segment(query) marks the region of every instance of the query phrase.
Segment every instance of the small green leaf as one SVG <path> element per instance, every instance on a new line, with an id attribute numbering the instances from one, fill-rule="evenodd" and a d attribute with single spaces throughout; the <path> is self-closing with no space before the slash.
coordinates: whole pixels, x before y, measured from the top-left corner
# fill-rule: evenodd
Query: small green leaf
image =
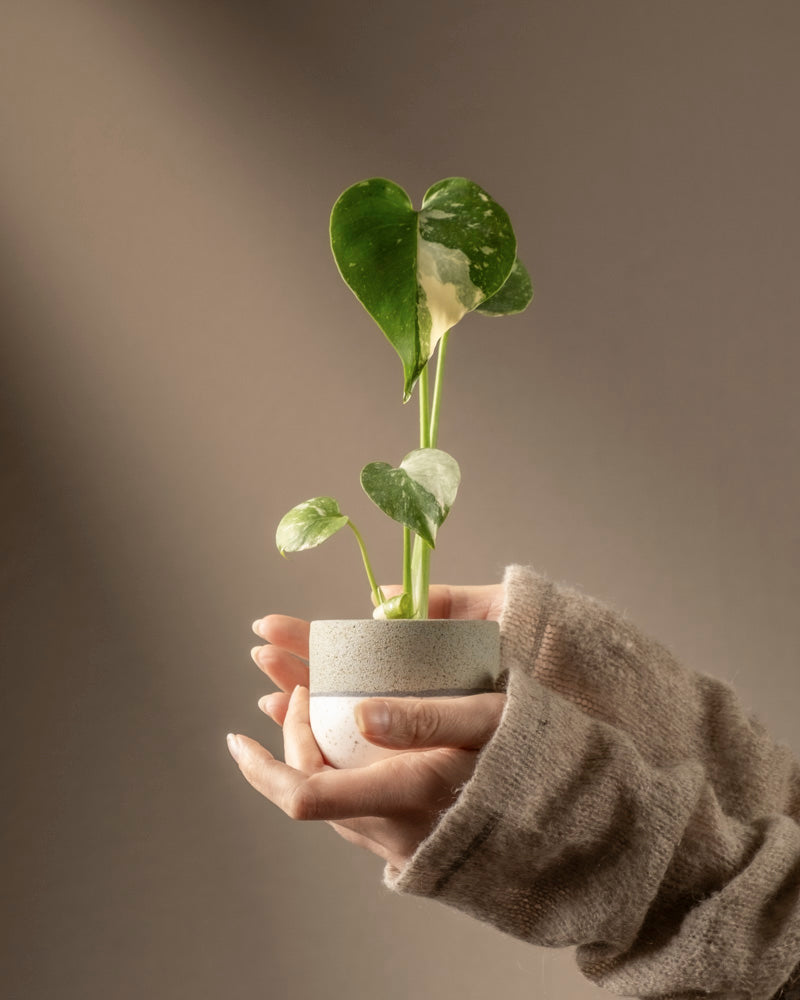
<path id="1" fill-rule="evenodd" d="M 317 497 L 306 501 L 291 509 L 281 520 L 276 531 L 276 544 L 281 554 L 300 551 L 318 546 L 348 523 L 348 517 L 342 514 L 337 501 L 330 497 Z"/>
<path id="2" fill-rule="evenodd" d="M 385 601 L 374 609 L 373 614 L 373 619 L 382 620 L 409 619 L 414 617 L 414 612 L 413 601 L 410 594 L 404 592 Z"/>
<path id="3" fill-rule="evenodd" d="M 447 516 L 455 500 L 460 480 L 460 469 L 456 460 L 445 451 L 433 448 L 416 449 L 406 455 L 400 466 L 410 477 L 435 497 L 443 512 L 442 521 Z"/>
<path id="4" fill-rule="evenodd" d="M 459 465 L 449 454 L 437 449 L 421 449 L 408 454 L 397 469 L 384 462 L 369 463 L 361 472 L 361 481 L 364 491 L 383 512 L 393 519 L 413 530 L 433 548 L 437 531 L 447 516 L 455 498 L 460 478 Z"/>
<path id="5" fill-rule="evenodd" d="M 409 527 L 424 539 L 431 547 L 435 547 L 435 533 L 441 518 L 441 509 L 433 496 L 417 483 L 403 470 L 384 462 L 373 462 L 364 467 L 361 474 L 361 484 L 366 493 L 381 510 L 394 520 Z"/>
<path id="6" fill-rule="evenodd" d="M 476 311 L 488 316 L 499 316 L 515 314 L 524 311 L 532 300 L 534 292 L 529 273 L 521 261 L 517 259 L 506 281 L 496 293 L 484 301 L 477 307 Z"/>

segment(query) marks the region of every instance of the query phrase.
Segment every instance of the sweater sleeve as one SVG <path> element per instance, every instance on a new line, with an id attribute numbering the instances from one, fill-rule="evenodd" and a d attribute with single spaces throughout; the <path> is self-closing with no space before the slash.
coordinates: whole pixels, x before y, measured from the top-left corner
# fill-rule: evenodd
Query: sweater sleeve
<path id="1" fill-rule="evenodd" d="M 532 944 L 575 947 L 580 970 L 600 986 L 623 995 L 670 1000 L 708 997 L 768 1000 L 786 986 L 800 957 L 800 767 L 786 747 L 775 745 L 759 722 L 746 714 L 730 686 L 679 666 L 669 654 L 604 606 L 519 566 L 506 573 L 506 601 L 501 624 L 503 666 L 508 675 L 506 708 L 498 730 L 479 756 L 475 773 L 403 870 L 387 868 L 384 881 L 393 890 L 437 898 Z"/>

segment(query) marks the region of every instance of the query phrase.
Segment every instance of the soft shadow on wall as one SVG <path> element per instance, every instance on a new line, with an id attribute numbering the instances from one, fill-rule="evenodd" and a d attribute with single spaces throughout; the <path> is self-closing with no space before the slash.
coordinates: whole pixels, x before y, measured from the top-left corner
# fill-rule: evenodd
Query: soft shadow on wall
<path id="1" fill-rule="evenodd" d="M 486 934 L 446 911 L 420 920 L 420 904 L 388 899 L 377 886 L 379 866 L 340 843 L 324 829 L 292 827 L 243 786 L 222 744 L 226 728 L 244 728 L 277 749 L 279 740 L 253 706 L 266 686 L 248 663 L 249 621 L 272 606 L 300 611 L 316 601 L 304 573 L 271 576 L 269 535 L 285 500 L 269 492 L 275 440 L 316 413 L 295 373 L 296 355 L 285 340 L 300 302 L 311 326 L 324 330 L 336 274 L 312 296 L 295 272 L 300 259 L 315 273 L 331 273 L 323 222 L 340 182 L 321 192 L 287 155 L 256 178 L 248 176 L 248 144 L 233 147 L 175 65 L 186 40 L 137 26 L 138 6 L 62 5 L 13 11 L 20 44 L 5 65 L 25 99 L 12 109 L 16 136 L 2 167 L 14 196 L 3 209 L 9 247 L 6 370 L 13 372 L 9 468 L 21 470 L 9 491 L 10 636 L 7 647 L 16 717 L 6 730 L 13 814 L 3 856 L 20 859 L 7 885 L 15 900 L 6 984 L 9 994 L 34 997 L 248 996 L 265 989 L 300 998 L 319 990 L 373 996 L 376 978 L 387 977 L 386 995 L 409 996 L 420 975 L 434 995 L 447 995 L 455 962 L 476 978 L 487 973 L 468 941 Z M 334 565 L 314 574 L 337 599 L 361 607 L 361 586 L 342 584 Z M 318 348 L 322 370 L 338 372 L 346 328 L 339 342 Z M 336 410 L 345 435 L 364 423 L 360 406 Z M 546 977 L 535 951 L 525 948 L 525 979 Z M 372 942 L 354 973 L 352 940 Z M 501 958 L 518 947 L 502 938 L 492 951 Z"/>
<path id="2" fill-rule="evenodd" d="M 3 152 L 7 365 L 11 373 L 8 468 L 22 470 L 9 489 L 9 676 L 17 713 L 6 731 L 13 820 L 5 832 L 15 899 L 9 995 L 79 997 L 314 995 L 321 981 L 333 996 L 475 995 L 586 997 L 597 995 L 560 956 L 519 945 L 439 907 L 388 898 L 377 888 L 378 866 L 320 829 L 290 825 L 240 783 L 221 742 L 228 727 L 280 743 L 254 705 L 267 686 L 248 663 L 250 619 L 271 608 L 359 615 L 365 600 L 357 559 L 341 547 L 279 565 L 269 539 L 277 517 L 295 500 L 324 490 L 351 497 L 360 462 L 403 455 L 414 414 L 367 439 L 363 417 L 397 392 L 395 362 L 334 272 L 325 240 L 326 213 L 339 190 L 362 175 L 389 173 L 418 196 L 433 179 L 460 172 L 484 182 L 512 212 L 540 291 L 530 320 L 504 327 L 501 379 L 488 381 L 477 319 L 453 351 L 446 435 L 468 475 L 437 564 L 443 577 L 486 579 L 519 555 L 616 600 L 700 665 L 730 672 L 794 731 L 792 601 L 797 589 L 797 430 L 793 402 L 798 302 L 790 292 L 797 247 L 797 130 L 781 127 L 798 91 L 791 5 L 693 5 L 587 4 L 429 5 L 419 15 L 381 5 L 80 3 L 22 4 L 8 10 L 3 115 L 11 138 Z M 489 540 L 476 536 L 510 467 L 516 483 Z M 473 406 L 484 417 L 478 429 L 449 417 Z M 774 706 L 763 691 L 762 663 L 777 682 Z"/>

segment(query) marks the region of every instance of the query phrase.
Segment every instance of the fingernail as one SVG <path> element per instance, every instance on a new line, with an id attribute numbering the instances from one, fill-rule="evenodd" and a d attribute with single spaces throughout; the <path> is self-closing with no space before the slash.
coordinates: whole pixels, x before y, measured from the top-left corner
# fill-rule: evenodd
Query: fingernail
<path id="1" fill-rule="evenodd" d="M 252 629 L 256 634 L 261 635 L 261 631 L 263 619 L 256 619 L 252 625 Z"/>
<path id="2" fill-rule="evenodd" d="M 390 715 L 389 706 L 383 701 L 372 700 L 365 702 L 361 702 L 356 705 L 354 711 L 357 725 L 363 733 L 378 736 L 388 734 L 390 727 Z"/>
<path id="3" fill-rule="evenodd" d="M 257 663 L 260 661 L 261 651 L 265 648 L 262 646 L 256 646 L 251 649 L 250 654 L 252 659 Z"/>
<path id="4" fill-rule="evenodd" d="M 237 759 L 240 751 L 240 743 L 238 737 L 230 732 L 226 738 L 229 751 L 235 760 Z"/>

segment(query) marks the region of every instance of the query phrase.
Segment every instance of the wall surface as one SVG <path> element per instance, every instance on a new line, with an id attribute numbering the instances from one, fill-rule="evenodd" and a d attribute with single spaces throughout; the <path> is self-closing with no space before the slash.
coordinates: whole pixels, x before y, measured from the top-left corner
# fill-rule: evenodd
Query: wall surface
<path id="1" fill-rule="evenodd" d="M 453 336 L 440 442 L 461 461 L 465 480 L 434 561 L 434 578 L 452 582 L 496 581 L 508 561 L 528 562 L 621 608 L 695 668 L 733 681 L 750 707 L 797 750 L 800 559 L 797 375 L 800 359 L 800 131 L 800 7 L 795 2 L 468 0 L 419 4 L 141 0 L 6 0 L 0 37 L 0 322 L 3 554 L 3 871 L 2 995 L 26 1000 L 305 997 L 582 1000 L 605 995 L 579 976 L 570 955 L 519 943 L 436 904 L 392 896 L 380 886 L 380 864 L 320 826 L 293 824 L 243 783 L 223 744 L 228 729 L 250 733 L 279 753 L 280 735 L 255 705 L 269 685 L 249 661 L 250 621 L 272 609 L 308 617 L 362 617 L 367 603 L 357 553 L 345 539 L 284 563 L 271 546 L 275 522 L 290 505 L 319 492 L 339 496 L 369 535 L 382 579 L 398 576 L 396 540 L 359 492 L 356 473 L 367 460 L 397 461 L 414 443 L 415 413 L 400 406 L 400 363 L 338 277 L 327 247 L 327 213 L 341 189 L 366 176 L 391 176 L 417 200 L 432 181 L 458 173 L 479 181 L 509 210 L 538 293 L 529 313 L 497 322 L 469 316 Z"/>

